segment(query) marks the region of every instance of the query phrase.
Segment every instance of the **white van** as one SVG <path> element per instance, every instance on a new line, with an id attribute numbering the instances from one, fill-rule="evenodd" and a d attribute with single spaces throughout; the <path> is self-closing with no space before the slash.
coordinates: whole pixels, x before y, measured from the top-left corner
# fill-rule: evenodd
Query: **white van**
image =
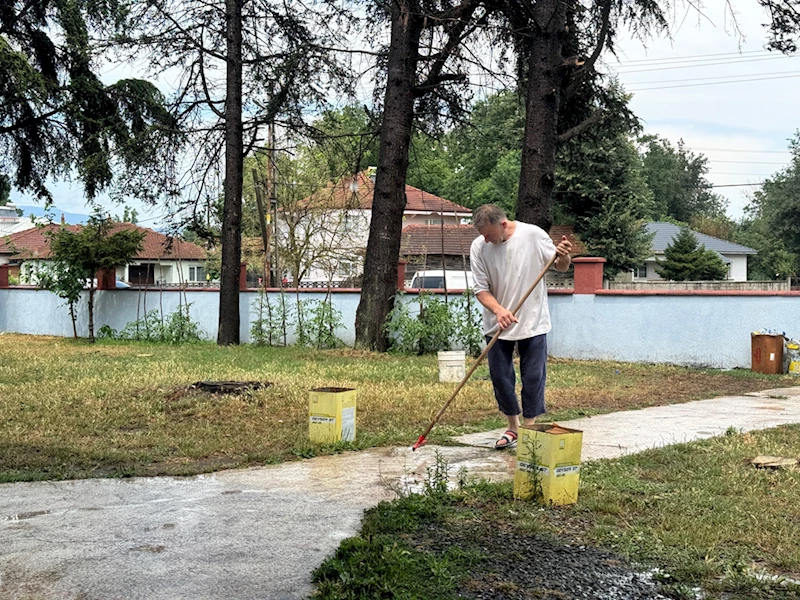
<path id="1" fill-rule="evenodd" d="M 412 289 L 445 289 L 445 279 L 447 291 L 472 289 L 474 286 L 473 277 L 471 271 L 441 270 L 427 270 L 415 272 L 413 276 L 409 287 Z"/>

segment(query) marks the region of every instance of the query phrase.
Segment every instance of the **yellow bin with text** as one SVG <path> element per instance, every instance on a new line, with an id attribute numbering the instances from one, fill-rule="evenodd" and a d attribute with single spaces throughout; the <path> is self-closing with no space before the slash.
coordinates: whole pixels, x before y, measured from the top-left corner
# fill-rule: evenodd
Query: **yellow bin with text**
<path id="1" fill-rule="evenodd" d="M 356 434 L 356 390 L 347 388 L 322 387 L 309 391 L 309 437 L 312 442 L 321 443 L 333 443 L 341 441 L 354 441 Z"/>
<path id="2" fill-rule="evenodd" d="M 543 504 L 552 505 L 563 505 L 577 502 L 579 483 L 582 442 L 583 432 L 553 424 L 536 424 L 530 427 L 520 427 L 517 445 L 517 466 L 514 479 L 514 497 L 518 499 L 534 499 Z"/>

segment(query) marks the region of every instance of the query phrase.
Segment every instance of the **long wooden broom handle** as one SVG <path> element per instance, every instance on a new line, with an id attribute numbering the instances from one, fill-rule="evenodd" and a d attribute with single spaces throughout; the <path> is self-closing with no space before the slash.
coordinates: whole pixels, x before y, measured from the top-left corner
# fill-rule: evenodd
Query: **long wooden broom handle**
<path id="1" fill-rule="evenodd" d="M 499 338 L 502 331 L 498 325 L 498 330 L 467 372 L 448 400 L 439 411 L 412 449 L 415 450 L 424 443 L 427 436 L 440 418 L 471 376 L 476 369 L 487 355 L 489 351 Z M 548 262 L 532 284 L 511 312 L 515 316 L 524 303 L 558 258 L 557 252 Z"/>

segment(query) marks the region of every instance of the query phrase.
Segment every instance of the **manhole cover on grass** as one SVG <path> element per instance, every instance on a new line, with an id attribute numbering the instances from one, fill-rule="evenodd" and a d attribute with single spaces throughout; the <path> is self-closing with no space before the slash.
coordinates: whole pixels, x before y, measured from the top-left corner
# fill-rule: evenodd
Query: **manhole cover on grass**
<path id="1" fill-rule="evenodd" d="M 237 394 L 249 391 L 257 390 L 272 386 L 272 382 L 250 381 L 201 381 L 193 384 L 188 388 L 216 394 Z"/>

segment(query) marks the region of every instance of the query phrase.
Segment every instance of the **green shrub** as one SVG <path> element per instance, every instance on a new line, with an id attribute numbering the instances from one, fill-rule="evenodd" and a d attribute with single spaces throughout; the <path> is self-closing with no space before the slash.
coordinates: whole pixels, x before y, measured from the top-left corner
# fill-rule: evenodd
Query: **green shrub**
<path id="1" fill-rule="evenodd" d="M 397 301 L 387 320 L 385 327 L 391 342 L 390 351 L 406 354 L 423 354 L 450 350 L 457 345 L 476 356 L 479 352 L 483 341 L 480 326 L 476 317 L 472 312 L 467 310 L 467 306 L 473 306 L 475 301 L 465 295 L 446 302 L 438 297 L 427 293 L 421 293 L 418 300 L 420 308 L 417 315 L 412 316 L 409 309 L 410 303 Z"/>
<path id="2" fill-rule="evenodd" d="M 172 344 L 178 344 L 203 340 L 198 322 L 191 319 L 189 312 L 190 304 L 187 304 L 165 317 L 157 310 L 152 310 L 146 313 L 143 318 L 127 324 L 120 333 L 112 336 L 118 339 L 141 341 L 160 342 Z M 104 335 L 113 334 L 114 330 L 109 327 L 104 331 Z"/>

